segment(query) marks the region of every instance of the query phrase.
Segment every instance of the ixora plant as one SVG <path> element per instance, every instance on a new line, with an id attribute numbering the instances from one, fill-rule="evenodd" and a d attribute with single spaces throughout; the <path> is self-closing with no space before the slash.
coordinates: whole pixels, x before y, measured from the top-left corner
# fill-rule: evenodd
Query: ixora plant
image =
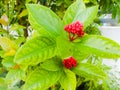
<path id="1" fill-rule="evenodd" d="M 90 62 L 87 58 L 92 55 L 104 58 L 119 58 L 120 56 L 120 45 L 113 41 L 109 39 L 102 36 L 92 35 L 87 35 L 84 31 L 88 25 L 90 25 L 93 21 L 97 14 L 98 10 L 98 6 L 94 6 L 87 8 L 85 6 L 82 0 L 76 0 L 67 10 L 62 20 L 53 12 L 48 8 L 40 5 L 34 4 L 26 4 L 29 15 L 29 20 L 31 25 L 35 32 L 31 38 L 23 45 L 18 49 L 15 55 L 10 59 L 14 60 L 8 63 L 13 63 L 10 68 L 5 80 L 11 87 L 17 81 L 21 81 L 21 80 L 25 82 L 22 86 L 21 84 L 23 90 L 64 90 L 75 90 L 86 81 L 87 82 L 89 83 L 89 90 L 93 90 L 98 87 L 99 86 L 101 86 L 102 90 L 107 90 L 107 85 L 104 81 L 109 78 L 100 65 L 96 65 Z M 94 89 L 93 88 L 94 85 Z"/>

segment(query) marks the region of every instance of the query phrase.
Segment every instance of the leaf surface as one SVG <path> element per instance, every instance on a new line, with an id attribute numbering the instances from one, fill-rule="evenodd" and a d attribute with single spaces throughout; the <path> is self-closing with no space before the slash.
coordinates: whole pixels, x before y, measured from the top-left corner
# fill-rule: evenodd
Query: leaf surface
<path id="1" fill-rule="evenodd" d="M 85 63 L 79 63 L 76 67 L 72 69 L 73 72 L 80 76 L 91 79 L 105 79 L 106 77 L 106 75 L 102 69 L 98 67 L 91 64 Z"/>
<path id="2" fill-rule="evenodd" d="M 60 83 L 63 89 L 66 90 L 76 90 L 76 78 L 75 73 L 74 73 L 68 69 L 65 69 L 65 73 L 63 73 L 62 77 L 60 79 Z"/>
<path id="3" fill-rule="evenodd" d="M 27 79 L 23 90 L 43 90 L 48 88 L 54 84 L 58 81 L 61 75 L 62 74 L 58 71 L 49 71 L 42 69 L 37 69 L 31 73 L 28 77 Z"/>
<path id="4" fill-rule="evenodd" d="M 114 41 L 102 36 L 92 35 L 85 35 L 81 40 L 80 42 L 74 44 L 77 49 L 82 52 L 85 52 L 89 54 L 94 54 L 101 57 L 106 58 L 119 58 L 120 56 L 120 45 Z"/>
<path id="5" fill-rule="evenodd" d="M 29 19 L 31 26 L 32 24 L 33 29 L 39 31 L 40 29 L 41 33 L 42 34 L 51 35 L 56 37 L 57 36 L 60 34 L 61 29 L 63 29 L 62 21 L 60 19 L 53 11 L 46 7 L 41 5 L 35 4 L 27 4 L 27 6 L 26 4 L 29 15 Z"/>
<path id="6" fill-rule="evenodd" d="M 41 62 L 42 62 L 47 59 L 54 57 L 56 54 L 56 45 L 55 41 L 51 38 L 45 37 L 38 37 L 34 38 L 25 43 L 22 47 L 20 47 L 15 56 L 14 61 L 18 64 L 26 66 L 31 65 L 35 65 Z"/>
<path id="7" fill-rule="evenodd" d="M 64 17 L 63 18 L 64 25 L 66 25 L 72 23 L 77 14 L 82 12 L 85 8 L 85 4 L 84 4 L 83 0 L 76 0 L 76 2 L 75 2 L 69 6 L 69 7 L 65 13 Z"/>
<path id="8" fill-rule="evenodd" d="M 96 16 L 98 12 L 98 6 L 94 6 L 87 8 L 81 12 L 77 14 L 73 21 L 77 21 L 78 19 L 82 24 L 83 22 L 84 28 L 84 29 L 91 24 L 96 17 Z"/>

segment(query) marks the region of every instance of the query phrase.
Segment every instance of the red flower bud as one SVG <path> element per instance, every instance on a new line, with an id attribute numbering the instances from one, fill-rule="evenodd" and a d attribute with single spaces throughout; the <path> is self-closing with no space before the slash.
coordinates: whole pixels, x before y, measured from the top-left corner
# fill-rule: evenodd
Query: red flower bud
<path id="1" fill-rule="evenodd" d="M 65 26 L 64 29 L 66 31 L 69 33 L 69 37 L 70 41 L 72 41 L 79 37 L 80 37 L 84 36 L 83 25 L 83 24 L 78 21 L 77 21 L 73 23 Z M 72 35 L 71 36 L 71 34 L 72 34 Z M 76 37 L 76 35 L 77 35 L 77 36 Z"/>
<path id="2" fill-rule="evenodd" d="M 69 58 L 63 60 L 63 64 L 65 68 L 70 69 L 73 67 L 76 67 L 77 66 L 77 62 L 73 57 L 69 57 Z"/>

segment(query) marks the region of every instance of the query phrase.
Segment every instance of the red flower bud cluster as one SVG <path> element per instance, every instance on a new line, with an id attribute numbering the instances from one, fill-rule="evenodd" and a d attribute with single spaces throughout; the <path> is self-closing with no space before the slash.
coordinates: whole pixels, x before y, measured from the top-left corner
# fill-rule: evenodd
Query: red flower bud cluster
<path id="1" fill-rule="evenodd" d="M 73 67 L 76 67 L 77 66 L 77 62 L 73 57 L 69 57 L 69 58 L 63 60 L 63 64 L 65 68 L 70 69 Z"/>
<path id="2" fill-rule="evenodd" d="M 71 24 L 66 25 L 64 28 L 64 30 L 68 32 L 69 33 L 69 37 L 70 41 L 72 41 L 79 37 L 80 37 L 84 36 L 83 25 L 83 24 L 78 21 L 75 22 Z"/>

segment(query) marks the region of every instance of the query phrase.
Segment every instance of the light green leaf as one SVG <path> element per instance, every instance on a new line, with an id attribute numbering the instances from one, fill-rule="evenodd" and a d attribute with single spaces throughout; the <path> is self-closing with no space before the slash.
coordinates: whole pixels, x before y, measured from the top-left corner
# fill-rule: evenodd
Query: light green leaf
<path id="1" fill-rule="evenodd" d="M 40 65 L 43 69 L 50 71 L 57 71 L 61 69 L 62 67 L 62 60 L 60 58 L 56 57 L 49 59 L 45 61 L 45 62 Z"/>
<path id="2" fill-rule="evenodd" d="M 68 69 L 65 69 L 65 73 L 63 73 L 62 77 L 60 79 L 60 83 L 63 89 L 66 90 L 76 90 L 76 77 L 74 73 Z"/>
<path id="3" fill-rule="evenodd" d="M 0 77 L 0 87 L 2 87 L 6 86 L 5 79 Z"/>
<path id="4" fill-rule="evenodd" d="M 73 55 L 72 55 L 77 61 L 77 63 L 79 63 L 84 60 L 89 56 L 89 54 L 85 52 L 82 52 L 79 50 L 76 49 L 78 48 L 74 49 Z"/>
<path id="5" fill-rule="evenodd" d="M 81 12 L 76 15 L 73 21 L 79 20 L 80 22 L 84 24 L 84 29 L 93 22 L 94 18 L 95 19 L 98 12 L 98 6 L 93 6 L 85 9 Z"/>
<path id="6" fill-rule="evenodd" d="M 0 86 L 0 90 L 8 90 L 7 86 Z"/>
<path id="7" fill-rule="evenodd" d="M 20 47 L 15 56 L 14 61 L 18 64 L 26 66 L 31 65 L 35 65 L 41 62 L 42 62 L 47 59 L 54 57 L 56 54 L 56 44 L 55 42 L 52 38 L 48 37 L 50 38 L 46 37 L 38 37 L 34 38 L 25 43 L 22 47 Z"/>
<path id="8" fill-rule="evenodd" d="M 29 19 L 31 26 L 32 24 L 33 29 L 40 31 L 39 30 L 41 31 L 41 35 L 43 33 L 49 35 L 55 36 L 55 37 L 59 35 L 61 30 L 63 30 L 63 28 L 62 21 L 60 19 L 53 11 L 46 7 L 41 5 L 35 4 L 27 4 L 27 6 L 26 4 L 29 15 Z"/>
<path id="9" fill-rule="evenodd" d="M 85 63 L 79 63 L 76 67 L 72 69 L 73 72 L 80 76 L 91 79 L 105 79 L 107 77 L 104 71 L 100 68 L 91 64 Z"/>
<path id="10" fill-rule="evenodd" d="M 85 52 L 89 54 L 94 54 L 101 57 L 106 58 L 119 58 L 120 56 L 120 45 L 114 41 L 102 36 L 92 35 L 85 35 L 81 40 L 80 42 L 74 44 L 77 49 L 81 52 Z"/>
<path id="11" fill-rule="evenodd" d="M 27 9 L 26 9 L 22 10 L 22 11 L 19 15 L 20 18 L 27 15 L 28 14 Z"/>
<path id="12" fill-rule="evenodd" d="M 6 83 L 5 84 L 5 79 L 4 78 L 0 78 L 0 90 L 8 90 L 8 87 Z"/>
<path id="13" fill-rule="evenodd" d="M 0 37 L 0 46 L 1 46 L 3 50 L 8 51 L 11 49 L 15 49 L 14 43 L 8 38 L 6 37 Z"/>
<path id="14" fill-rule="evenodd" d="M 0 29 L 0 34 L 8 34 L 8 33 L 5 29 L 1 28 Z"/>
<path id="15" fill-rule="evenodd" d="M 24 79 L 26 75 L 24 71 L 20 69 L 12 69 L 14 70 L 10 70 L 7 75 L 5 80 L 8 84 L 12 83 L 16 80 L 21 80 L 22 79 L 23 80 Z"/>
<path id="16" fill-rule="evenodd" d="M 69 40 L 67 40 L 61 36 L 60 36 L 58 37 L 57 38 L 57 42 L 56 40 L 57 46 L 57 48 L 59 52 L 61 58 L 65 58 L 71 56 L 72 56 L 73 52 L 72 53 L 73 47 L 72 41 L 71 43 Z"/>
<path id="17" fill-rule="evenodd" d="M 48 88 L 54 84 L 58 81 L 61 75 L 62 74 L 58 71 L 49 71 L 42 69 L 39 68 L 37 69 L 30 74 L 27 79 L 23 90 L 43 90 Z"/>
<path id="18" fill-rule="evenodd" d="M 17 23 L 13 24 L 12 24 L 9 30 L 11 31 L 16 30 L 16 31 L 21 30 L 21 33 L 24 28 L 25 30 L 25 27 L 21 25 L 20 25 Z"/>
<path id="19" fill-rule="evenodd" d="M 15 67 L 15 62 L 14 64 L 13 59 L 15 57 L 11 56 L 7 56 L 9 57 L 5 57 L 2 61 L 3 66 L 9 68 L 13 67 L 14 65 Z"/>
<path id="20" fill-rule="evenodd" d="M 37 0 L 24 0 L 27 1 L 24 3 L 30 3 L 32 1 L 33 3 L 37 3 Z"/>
<path id="21" fill-rule="evenodd" d="M 64 25 L 72 23 L 77 14 L 82 12 L 85 8 L 85 4 L 84 4 L 83 0 L 78 0 L 75 2 L 70 6 L 69 7 L 65 13 L 65 14 L 63 18 Z"/>

